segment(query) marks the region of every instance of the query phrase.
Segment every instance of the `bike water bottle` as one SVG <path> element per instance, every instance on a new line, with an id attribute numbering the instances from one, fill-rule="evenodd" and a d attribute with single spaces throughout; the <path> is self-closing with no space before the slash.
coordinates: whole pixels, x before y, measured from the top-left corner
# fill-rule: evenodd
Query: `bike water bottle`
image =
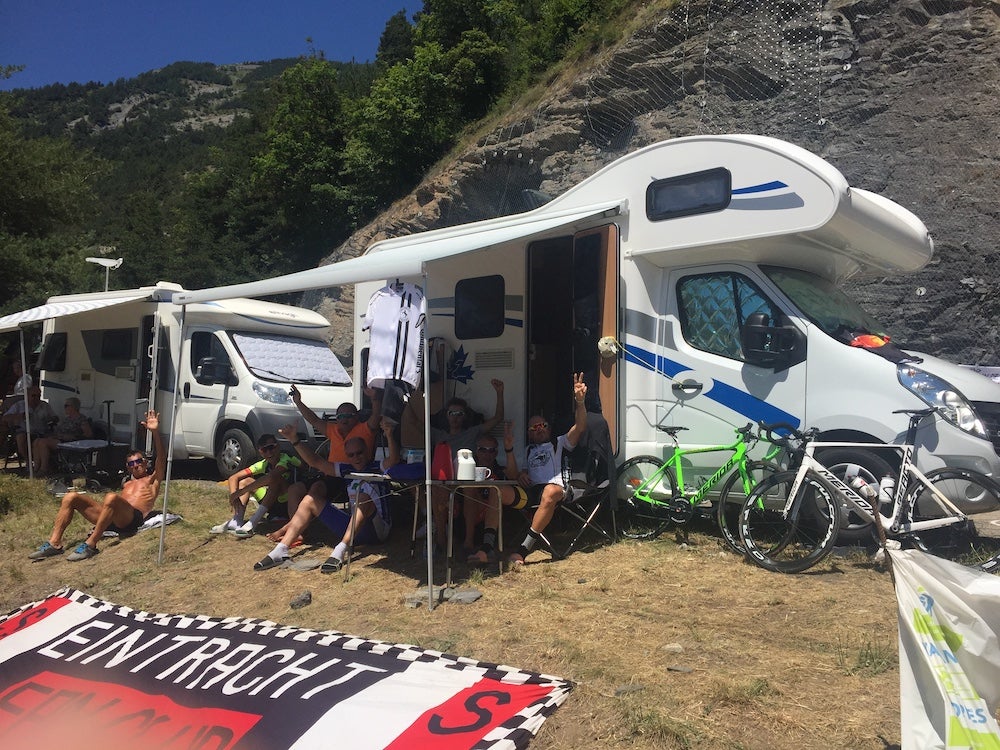
<path id="1" fill-rule="evenodd" d="M 869 500 L 874 500 L 877 495 L 877 491 L 860 476 L 856 476 L 850 483 L 851 488 L 863 498 Z"/>
<path id="2" fill-rule="evenodd" d="M 894 500 L 895 484 L 894 477 L 887 475 L 880 480 L 879 486 L 878 497 L 880 504 L 889 504 Z"/>

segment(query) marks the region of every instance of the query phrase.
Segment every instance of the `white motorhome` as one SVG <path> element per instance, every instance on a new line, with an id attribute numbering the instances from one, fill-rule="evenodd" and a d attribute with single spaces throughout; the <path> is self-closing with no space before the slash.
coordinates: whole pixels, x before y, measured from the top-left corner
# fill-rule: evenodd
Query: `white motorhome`
<path id="1" fill-rule="evenodd" d="M 382 241 L 371 246 L 364 255 L 303 274 L 180 295 L 180 300 L 194 302 L 235 294 L 250 296 L 373 280 L 356 288 L 360 313 L 373 289 L 393 278 L 425 285 L 428 335 L 448 338 L 455 353 L 450 370 L 452 389 L 482 411 L 490 408 L 490 378 L 506 380 L 506 412 L 522 427 L 528 415 L 542 413 L 559 429 L 571 421 L 570 374 L 582 370 L 611 428 L 620 460 L 638 454 L 665 455 L 669 442 L 657 425 L 683 425 L 685 446 L 731 443 L 734 428 L 757 420 L 820 428 L 823 439 L 891 443 L 904 437 L 908 419 L 893 410 L 938 405 L 947 417 L 923 422 L 917 436 L 922 469 L 962 465 L 1000 478 L 1000 387 L 982 375 L 925 354 L 903 364 L 849 343 L 859 334 L 883 333 L 881 327 L 837 288 L 844 280 L 918 271 L 930 260 L 934 248 L 925 226 L 912 213 L 883 197 L 849 186 L 842 174 L 822 159 L 790 143 L 753 135 L 693 136 L 658 143 L 624 156 L 540 208 L 521 214 Z M 598 341 L 611 336 L 621 345 L 617 358 L 599 355 Z M 872 466 L 871 451 L 857 451 L 849 460 L 861 467 Z M 355 372 L 360 374 L 365 338 L 357 334 Z M 717 453 L 693 472 L 711 474 Z"/>
<path id="2" fill-rule="evenodd" d="M 138 422 L 150 407 L 160 412 L 163 432 L 170 429 L 175 383 L 179 383 L 177 421 L 174 427 L 174 458 L 213 457 L 224 477 L 258 457 L 255 440 L 292 421 L 315 439 L 289 398 L 289 384 L 296 383 L 305 401 L 317 414 L 334 413 L 339 404 L 354 397 L 349 375 L 325 342 L 329 321 L 311 310 L 255 300 L 237 299 L 186 306 L 186 310 L 171 300 L 184 289 L 175 284 L 162 282 L 141 289 L 51 297 L 47 303 L 39 365 L 43 397 L 55 405 L 71 394 L 80 397 L 84 413 L 97 422 L 110 422 L 111 440 L 136 446 Z"/>

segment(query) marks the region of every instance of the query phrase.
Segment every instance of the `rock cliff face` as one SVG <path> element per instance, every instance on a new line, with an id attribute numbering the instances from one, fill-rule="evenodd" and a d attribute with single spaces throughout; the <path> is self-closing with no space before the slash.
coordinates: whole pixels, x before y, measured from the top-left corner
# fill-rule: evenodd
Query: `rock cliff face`
<path id="1" fill-rule="evenodd" d="M 993 0 L 739 0 L 692 0 L 643 6 L 636 30 L 615 50 L 600 53 L 572 80 L 554 81 L 537 107 L 511 113 L 507 120 L 425 180 L 419 187 L 330 255 L 329 262 L 357 255 L 375 240 L 526 210 L 535 191 L 555 196 L 619 156 L 662 139 L 703 133 L 748 132 L 780 137 L 818 153 L 842 171 L 850 183 L 887 196 L 921 216 L 936 240 L 936 256 L 925 270 L 906 277 L 855 281 L 849 288 L 905 345 L 971 364 L 1000 364 L 996 319 L 1000 211 L 997 194 L 1000 93 L 1000 2 Z M 337 298 L 313 296 L 306 300 L 333 320 L 340 331 L 333 344 L 342 354 L 350 351 L 350 289 Z"/>

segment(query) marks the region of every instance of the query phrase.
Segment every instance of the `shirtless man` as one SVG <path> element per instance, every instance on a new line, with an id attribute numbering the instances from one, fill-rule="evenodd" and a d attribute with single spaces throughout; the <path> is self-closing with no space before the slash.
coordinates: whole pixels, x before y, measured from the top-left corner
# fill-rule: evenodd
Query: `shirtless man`
<path id="1" fill-rule="evenodd" d="M 126 464 L 129 478 L 124 482 L 121 491 L 106 493 L 103 505 L 85 494 L 71 492 L 64 495 L 49 540 L 29 555 L 30 559 L 38 560 L 63 554 L 63 536 L 76 511 L 95 526 L 92 533 L 65 558 L 71 562 L 90 558 L 98 554 L 97 544 L 106 530 L 129 533 L 138 529 L 152 510 L 166 472 L 166 453 L 158 428 L 158 414 L 151 410 L 141 424 L 152 433 L 156 460 L 152 473 L 142 451 L 132 451 L 127 455 Z"/>

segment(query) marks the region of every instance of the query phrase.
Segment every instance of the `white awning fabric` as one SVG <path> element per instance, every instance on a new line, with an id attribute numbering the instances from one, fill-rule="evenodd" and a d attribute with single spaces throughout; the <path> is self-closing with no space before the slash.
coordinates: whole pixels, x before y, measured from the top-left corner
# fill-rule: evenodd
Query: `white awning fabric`
<path id="1" fill-rule="evenodd" d="M 543 208 L 524 214 L 502 217 L 472 224 L 430 231 L 376 243 L 364 255 L 317 268 L 259 281 L 178 293 L 172 298 L 177 305 L 240 297 L 257 297 L 316 289 L 382 279 L 420 274 L 425 263 L 519 239 L 526 239 L 608 212 L 619 213 L 622 205 L 621 199 L 598 204 L 545 213 Z"/>
<path id="2" fill-rule="evenodd" d="M 147 292 L 139 293 L 132 292 L 131 294 L 85 300 L 64 301 L 50 303 L 0 317 L 0 333 L 12 331 L 29 324 L 43 321 L 48 319 L 67 316 L 120 304 L 149 296 Z"/>

